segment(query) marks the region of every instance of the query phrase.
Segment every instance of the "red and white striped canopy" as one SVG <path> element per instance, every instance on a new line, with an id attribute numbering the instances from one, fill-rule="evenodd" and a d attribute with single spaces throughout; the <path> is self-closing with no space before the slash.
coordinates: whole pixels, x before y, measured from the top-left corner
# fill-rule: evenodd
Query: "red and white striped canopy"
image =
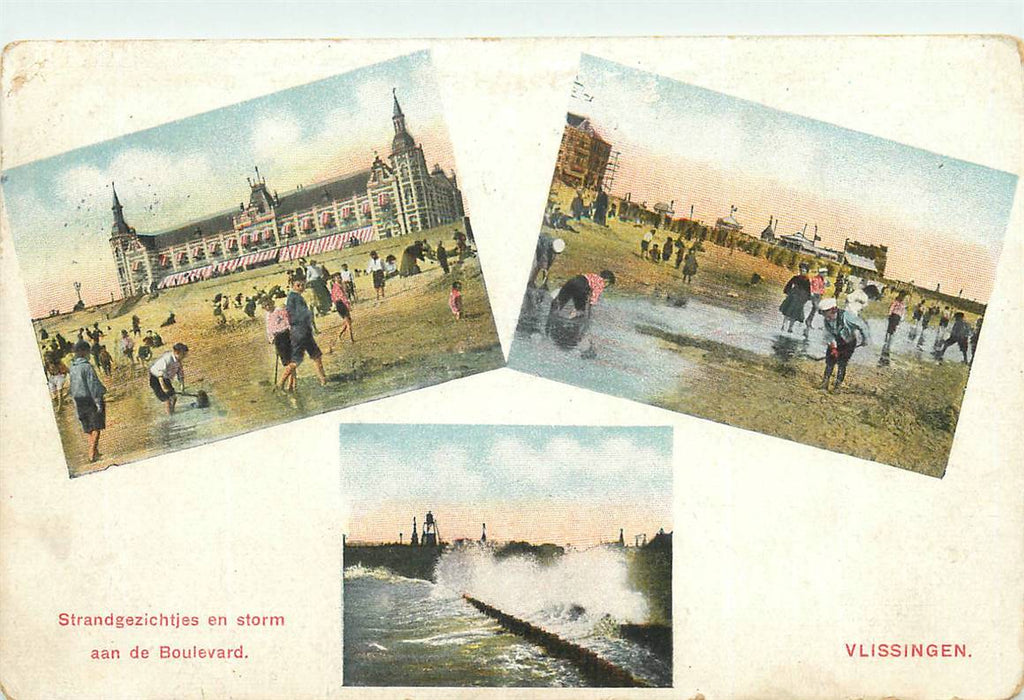
<path id="1" fill-rule="evenodd" d="M 274 260 L 281 262 L 340 249 L 345 247 L 353 238 L 365 243 L 373 239 L 374 231 L 373 226 L 365 226 L 360 228 L 281 247 L 252 252 L 239 257 L 187 271 L 174 273 L 163 278 L 157 287 L 163 289 L 211 278 L 214 273 L 221 274 L 228 273 L 254 265 Z M 232 240 L 227 243 L 229 248 L 235 247 Z M 186 254 L 178 252 L 179 261 Z M 165 256 L 161 256 L 161 261 L 165 260 Z"/>
<path id="2" fill-rule="evenodd" d="M 350 240 L 355 239 L 366 242 L 373 238 L 373 229 L 371 225 L 357 229 L 286 246 L 279 249 L 280 253 L 278 257 L 278 261 L 285 261 L 318 254 L 343 248 Z"/>

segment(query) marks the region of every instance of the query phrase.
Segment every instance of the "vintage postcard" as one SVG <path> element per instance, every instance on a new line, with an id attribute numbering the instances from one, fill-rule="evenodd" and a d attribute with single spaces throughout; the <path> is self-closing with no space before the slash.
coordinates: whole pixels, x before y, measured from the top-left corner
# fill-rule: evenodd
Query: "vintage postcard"
<path id="1" fill-rule="evenodd" d="M 0 250 L 0 693 L 17 700 L 106 698 L 520 700 L 559 698 L 874 698 L 1003 700 L 1019 692 L 1023 675 L 1024 378 L 1011 354 L 1024 345 L 1024 205 L 1007 193 L 1022 170 L 1024 107 L 1020 44 L 1009 37 L 747 37 L 632 39 L 25 42 L 6 49 L 0 74 L 3 174 Z M 405 191 L 382 192 L 369 179 L 377 157 L 399 181 L 408 135 L 462 197 L 463 215 L 424 232 L 384 235 Z M 37 359 L 78 340 L 80 328 L 89 352 L 56 358 L 105 389 L 96 463 L 81 422 L 100 419 L 100 403 L 79 405 Z M 596 184 L 580 151 L 555 185 L 540 257 L 534 252 L 568 110 L 576 147 L 608 148 L 600 184 L 609 199 L 601 227 Z M 837 392 L 839 356 L 824 391 L 828 300 L 862 323 Z M 281 313 L 292 287 L 312 314 L 296 373 L 286 371 Z M 591 293 L 611 271 L 581 341 L 572 324 L 582 274 Z M 379 11 L 312 12 L 320 35 Z M 154 363 L 160 376 L 176 362 L 174 413 L 150 385 Z M 501 363 L 494 328 L 522 371 L 475 371 Z M 883 356 L 891 308 L 901 290 L 905 306 Z M 528 275 L 535 312 L 516 332 Z M 691 25 L 665 7 L 650 15 L 663 27 Z M 316 341 L 328 383 L 322 388 L 306 337 Z M 551 304 L 567 286 L 564 305 L 545 336 Z M 377 238 L 351 245 L 368 216 Z M 301 11 L 247 13 L 274 22 Z M 956 311 L 970 330 L 964 359 Z M 118 261 L 127 284 L 157 286 L 124 295 Z M 366 172 L 365 191 L 342 184 Z M 437 16 L 405 10 L 405 23 Z"/>
<path id="2" fill-rule="evenodd" d="M 344 683 L 349 686 L 662 687 L 672 685 L 672 430 L 666 427 L 609 427 L 364 424 L 341 426 L 342 492 L 350 510 L 343 555 Z M 375 453 L 374 465 L 367 469 L 355 456 Z"/>
<path id="3" fill-rule="evenodd" d="M 503 362 L 427 51 L 420 52 L 5 171 L 3 185 L 9 220 L 70 475 L 77 475 L 501 366 Z"/>
<path id="4" fill-rule="evenodd" d="M 548 201 L 509 362 L 514 368 L 724 423 L 936 476 L 944 473 L 973 359 L 977 349 L 1018 176 L 787 113 L 586 55 L 574 82 Z"/>

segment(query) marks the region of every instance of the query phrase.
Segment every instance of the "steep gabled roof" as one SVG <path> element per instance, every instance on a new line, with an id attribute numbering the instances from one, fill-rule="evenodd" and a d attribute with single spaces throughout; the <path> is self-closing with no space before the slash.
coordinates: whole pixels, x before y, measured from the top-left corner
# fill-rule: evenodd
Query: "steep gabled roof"
<path id="1" fill-rule="evenodd" d="M 357 194 L 365 194 L 371 170 L 364 170 L 353 174 L 349 174 L 300 189 L 279 196 L 280 202 L 274 209 L 279 216 L 288 216 L 296 212 L 308 209 L 314 206 L 322 206 L 334 200 L 346 200 Z"/>
<path id="2" fill-rule="evenodd" d="M 359 172 L 320 182 L 303 189 L 293 191 L 279 197 L 280 201 L 275 208 L 278 217 L 284 217 L 317 206 L 321 206 L 335 200 L 346 200 L 356 195 L 365 193 L 370 171 L 365 170 Z M 205 218 L 192 221 L 177 227 L 156 232 L 138 232 L 139 239 L 148 250 L 180 245 L 194 239 L 220 232 L 233 232 L 233 218 L 238 212 L 238 208 L 231 208 Z"/>

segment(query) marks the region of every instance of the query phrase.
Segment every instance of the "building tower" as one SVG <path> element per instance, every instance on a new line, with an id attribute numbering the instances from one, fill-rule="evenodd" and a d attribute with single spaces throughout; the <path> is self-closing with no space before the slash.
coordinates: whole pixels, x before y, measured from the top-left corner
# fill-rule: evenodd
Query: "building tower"
<path id="1" fill-rule="evenodd" d="M 142 249 L 134 228 L 128 225 L 124 217 L 123 208 L 120 202 L 113 182 L 111 185 L 113 195 L 112 204 L 113 221 L 109 240 L 116 264 L 120 291 L 123 299 L 143 293 L 148 290 L 148 280 L 151 273 L 149 260 L 139 260 L 133 254 Z"/>
<path id="2" fill-rule="evenodd" d="M 417 523 L 415 515 L 413 518 L 413 526 L 410 541 L 410 546 L 419 546 L 419 537 L 417 531 Z"/>
<path id="3" fill-rule="evenodd" d="M 486 527 L 486 523 L 482 523 L 482 534 L 480 540 L 482 543 L 486 543 L 487 541 Z"/>
<path id="4" fill-rule="evenodd" d="M 436 226 L 441 223 L 437 214 L 437 208 L 433 202 L 433 190 L 430 173 L 421 146 L 416 145 L 412 136 L 406 128 L 405 117 L 397 98 L 397 93 L 393 89 L 393 124 L 395 133 L 389 158 L 391 167 L 396 177 L 399 196 L 399 209 L 398 214 L 404 233 L 413 233 Z"/>

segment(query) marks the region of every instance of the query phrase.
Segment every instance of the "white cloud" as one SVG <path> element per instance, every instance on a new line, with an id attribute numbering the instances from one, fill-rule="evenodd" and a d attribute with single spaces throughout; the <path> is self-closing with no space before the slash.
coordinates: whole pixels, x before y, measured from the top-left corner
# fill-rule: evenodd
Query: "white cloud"
<path id="1" fill-rule="evenodd" d="M 110 183 L 114 182 L 129 224 L 142 231 L 157 230 L 178 224 L 222 208 L 227 192 L 219 178 L 214 177 L 210 163 L 206 156 L 196 153 L 176 154 L 159 150 L 131 148 L 119 153 L 104 170 L 89 166 L 74 167 L 59 175 L 57 194 L 68 208 L 73 207 L 91 220 L 97 220 L 109 228 L 111 197 Z M 194 188 L 196 182 L 217 183 L 216 187 Z M 237 191 L 237 183 L 231 181 L 232 192 Z"/>
<path id="2" fill-rule="evenodd" d="M 271 157 L 298 143 L 302 135 L 302 129 L 299 123 L 292 115 L 284 114 L 262 117 L 254 124 L 251 139 L 251 147 L 254 154 L 257 158 Z"/>

